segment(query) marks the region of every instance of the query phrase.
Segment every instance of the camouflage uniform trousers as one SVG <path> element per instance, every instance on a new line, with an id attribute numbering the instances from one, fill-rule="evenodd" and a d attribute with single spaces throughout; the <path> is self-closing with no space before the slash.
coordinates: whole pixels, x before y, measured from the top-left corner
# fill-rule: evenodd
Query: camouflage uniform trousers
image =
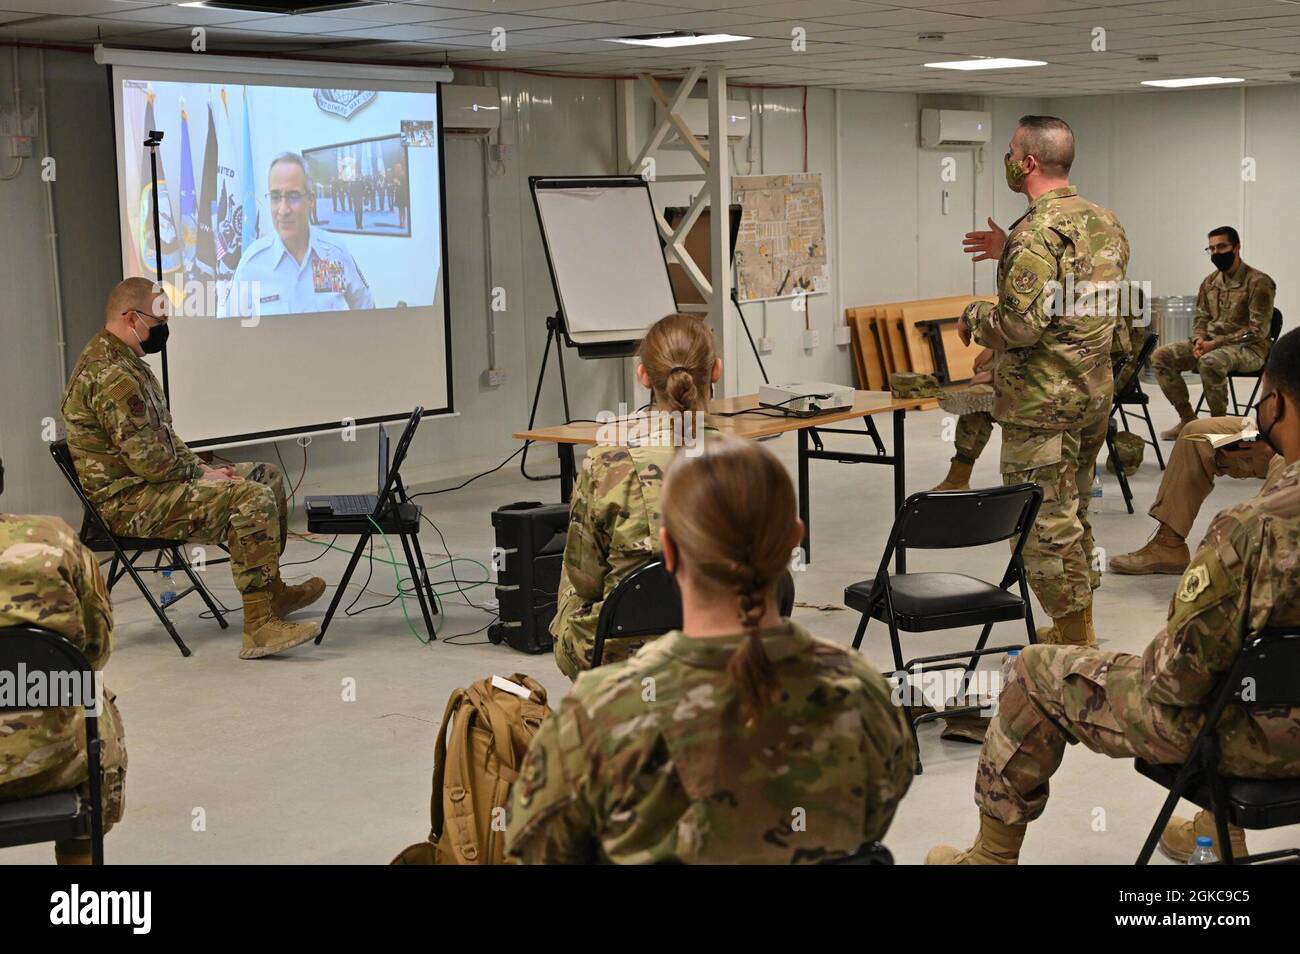
<path id="1" fill-rule="evenodd" d="M 1060 765 L 1066 745 L 1081 742 L 1089 749 L 1114 758 L 1140 758 L 1161 764 L 1182 763 L 1187 757 L 1200 725 L 1199 710 L 1187 709 L 1188 718 L 1178 726 L 1183 731 L 1170 733 L 1169 708 L 1145 700 L 1142 656 L 1104 652 L 1088 647 L 1036 645 L 1026 647 L 997 700 L 997 713 L 989 728 L 979 757 L 975 800 L 980 812 L 1008 824 L 1023 824 L 1041 816 L 1049 795 L 1049 779 Z"/>
<path id="2" fill-rule="evenodd" d="M 994 420 L 991 414 L 985 411 L 959 415 L 955 433 L 955 454 L 951 462 L 973 465 L 978 459 L 993 434 Z"/>
<path id="3" fill-rule="evenodd" d="M 285 483 L 280 469 L 270 464 L 241 463 L 233 466 L 242 480 L 213 480 L 177 481 L 145 485 L 116 496 L 101 506 L 101 512 L 115 533 L 143 537 L 154 537 L 228 546 L 236 587 L 243 593 L 266 589 L 279 575 L 278 558 L 287 544 L 287 514 Z"/>
<path id="4" fill-rule="evenodd" d="M 1176 406 L 1190 404 L 1189 392 L 1181 375 L 1183 371 L 1197 371 L 1200 375 L 1206 402 L 1212 416 L 1219 417 L 1226 415 L 1228 398 L 1227 374 L 1232 371 L 1255 372 L 1262 368 L 1267 352 L 1267 346 L 1239 344 L 1221 345 L 1198 360 L 1193 356 L 1191 341 L 1179 341 L 1157 348 L 1153 353 L 1151 362 L 1161 389 L 1169 401 Z"/>
<path id="5" fill-rule="evenodd" d="M 1022 554 L 1030 586 L 1045 611 L 1055 620 L 1089 608 L 1092 602 L 1092 587 L 1089 573 L 1090 553 L 1084 550 L 1084 528 L 1080 518 L 1079 471 L 1081 464 L 1081 430 L 1051 431 L 1004 423 L 1001 468 L 1005 484 L 1036 483 L 1043 489 L 1043 500 Z"/>
<path id="6" fill-rule="evenodd" d="M 113 692 L 103 689 L 103 708 L 98 723 L 98 730 L 101 741 L 101 800 L 103 808 L 105 831 L 122 818 L 124 812 L 127 757 L 122 722 Z M 89 795 L 87 754 L 83 744 L 85 736 L 82 717 L 79 713 L 73 728 L 79 743 L 75 757 L 48 770 L 0 785 L 0 800 L 24 798 L 81 787 Z"/>
<path id="7" fill-rule="evenodd" d="M 1093 419 L 1085 422 L 1080 438 L 1079 464 L 1076 474 L 1079 519 L 1083 532 L 1081 545 L 1088 563 L 1088 571 L 1091 588 L 1095 590 L 1101 586 L 1101 574 L 1098 561 L 1095 557 L 1096 544 L 1089 516 L 1090 503 L 1092 498 L 1092 485 L 1100 452 L 1104 445 L 1109 421 L 1109 406 Z"/>

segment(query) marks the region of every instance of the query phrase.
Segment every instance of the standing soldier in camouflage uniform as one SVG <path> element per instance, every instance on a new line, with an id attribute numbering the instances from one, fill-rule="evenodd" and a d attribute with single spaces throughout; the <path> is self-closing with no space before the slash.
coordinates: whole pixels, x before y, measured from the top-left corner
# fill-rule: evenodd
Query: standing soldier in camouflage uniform
<path id="1" fill-rule="evenodd" d="M 1066 745 L 1078 742 L 1113 758 L 1140 758 L 1163 765 L 1186 761 L 1219 678 L 1231 668 L 1247 636 L 1265 629 L 1300 625 L 1300 458 L 1300 329 L 1280 338 L 1269 359 L 1258 407 L 1261 434 L 1287 461 L 1256 498 L 1219 513 L 1171 599 L 1166 626 L 1140 656 L 1075 647 L 1028 646 L 998 698 L 998 712 L 982 749 L 976 781 L 976 802 L 980 811 L 980 835 L 971 850 L 960 852 L 946 846 L 931 850 L 927 863 L 1000 864 L 1016 863 L 1027 824 L 1043 812 L 1048 798 L 1048 781 L 1059 765 Z M 1218 727 L 1221 771 L 1236 778 L 1300 777 L 1300 708 L 1247 712 L 1229 706 Z M 1211 833 L 1214 819 L 1203 812 L 1193 821 L 1173 818 L 1161 841 L 1164 852 L 1182 861 L 1190 855 L 1195 835 Z M 1241 829 L 1231 829 L 1235 852 L 1245 848 Z"/>
<path id="2" fill-rule="evenodd" d="M 59 517 L 0 514 L 0 626 L 33 624 L 63 635 L 83 652 L 95 670 L 102 670 L 111 652 L 112 620 L 111 603 L 95 557 L 78 540 L 73 530 Z M 70 789 L 87 783 L 88 771 L 83 708 L 60 707 L 0 713 L 0 802 Z M 127 761 L 122 724 L 113 693 L 103 690 L 99 723 L 102 777 L 101 792 L 105 831 L 122 818 L 124 807 L 124 785 Z M 55 842 L 55 855 L 60 864 L 91 864 L 91 848 L 89 838 Z M 3 470 L 0 466 L 0 492 L 3 487 Z"/>
<path id="3" fill-rule="evenodd" d="M 705 444 L 701 456 L 678 455 L 663 486 L 662 558 L 681 590 L 683 627 L 645 646 L 630 660 L 586 672 L 534 737 L 511 793 L 506 850 L 529 863 L 811 863 L 847 856 L 865 842 L 882 839 L 911 780 L 917 754 L 908 727 L 885 679 L 864 657 L 841 645 L 818 639 L 780 615 L 775 590 L 803 534 L 789 477 L 782 463 L 758 444 L 720 437 Z"/>
<path id="4" fill-rule="evenodd" d="M 316 577 L 290 587 L 280 577 L 278 558 L 287 544 L 287 514 L 283 476 L 270 464 L 240 464 L 222 468 L 207 467 L 175 434 L 160 386 L 141 356 L 160 351 L 168 333 L 166 298 L 146 279 L 132 278 L 122 282 L 110 293 L 104 330 L 90 340 L 69 380 L 62 407 L 68 442 L 83 489 L 116 534 L 186 540 L 228 546 L 235 583 L 243 595 L 244 633 L 240 658 L 257 658 L 281 652 L 315 637 L 320 627 L 315 623 L 288 623 L 284 617 L 320 598 L 325 582 Z"/>
<path id="5" fill-rule="evenodd" d="M 664 472 L 683 441 L 695 442 L 704 436 L 695 429 L 707 407 L 712 384 L 720 379 L 722 369 L 709 328 L 697 316 L 678 314 L 664 317 L 649 329 L 639 348 L 638 380 L 652 392 L 651 415 L 635 415 L 621 433 L 598 434 L 598 444 L 590 449 L 582 465 L 572 499 L 571 516 L 558 591 L 557 612 L 551 623 L 555 659 L 562 672 L 572 680 L 589 667 L 596 626 L 604 601 L 624 578 L 658 553 L 659 499 Z M 642 644 L 632 640 L 616 640 L 605 645 L 604 662 L 626 658 Z M 618 432 L 620 423 L 606 424 L 610 432 Z"/>
<path id="6" fill-rule="evenodd" d="M 1023 554 L 1031 586 L 1054 623 L 1054 639 L 1079 645 L 1095 642 L 1091 619 L 1092 590 L 1079 507 L 1079 472 L 1090 427 L 1108 413 L 1113 391 L 1110 353 L 1116 316 L 1099 302 L 1099 292 L 1123 281 L 1129 253 L 1127 238 L 1114 214 L 1082 199 L 1066 179 L 1074 156 L 1073 134 L 1067 124 L 1055 117 L 1022 117 L 1005 160 L 1008 185 L 1030 198 L 1030 208 L 1006 236 L 997 229 L 968 236 L 966 247 L 978 247 L 987 259 L 998 253 L 998 303 L 972 302 L 957 324 L 964 343 L 973 339 L 997 353 L 994 415 L 1003 430 L 1001 467 L 1006 484 L 1034 482 L 1043 488 L 1045 498 Z"/>
<path id="7" fill-rule="evenodd" d="M 1228 396 L 1227 374 L 1234 371 L 1255 372 L 1261 368 L 1268 354 L 1276 285 L 1268 275 L 1246 264 L 1240 257 L 1240 238 L 1235 228 L 1224 226 L 1209 232 L 1209 252 L 1216 271 L 1203 280 L 1198 292 L 1192 339 L 1163 345 L 1154 351 L 1151 362 L 1162 390 L 1180 416 L 1180 423 L 1160 434 L 1164 440 L 1175 440 L 1183 425 L 1196 418 L 1181 371 L 1199 372 L 1207 405 L 1212 417 L 1226 416 Z"/>

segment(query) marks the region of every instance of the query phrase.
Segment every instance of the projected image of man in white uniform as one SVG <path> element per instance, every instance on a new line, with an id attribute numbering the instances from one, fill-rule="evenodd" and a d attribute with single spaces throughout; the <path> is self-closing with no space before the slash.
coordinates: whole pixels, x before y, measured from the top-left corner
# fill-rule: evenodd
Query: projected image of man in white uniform
<path id="1" fill-rule="evenodd" d="M 375 308 L 373 293 L 348 249 L 336 237 L 311 226 L 311 215 L 316 194 L 307 164 L 299 153 L 287 152 L 274 157 L 269 170 L 267 199 L 275 232 L 260 237 L 245 250 L 236 269 L 224 311 L 226 315 L 261 316 Z"/>

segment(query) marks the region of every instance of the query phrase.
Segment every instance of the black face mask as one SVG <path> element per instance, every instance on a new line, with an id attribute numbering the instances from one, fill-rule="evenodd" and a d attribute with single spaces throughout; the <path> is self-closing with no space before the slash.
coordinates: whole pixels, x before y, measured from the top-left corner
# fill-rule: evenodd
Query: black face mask
<path id="1" fill-rule="evenodd" d="M 132 326 L 132 330 L 141 346 L 144 353 L 149 354 L 156 354 L 162 350 L 169 336 L 169 326 L 165 324 L 151 326 L 145 338 L 141 339 Z"/>
<path id="2" fill-rule="evenodd" d="M 1236 260 L 1236 256 L 1234 252 L 1226 252 L 1222 253 L 1213 253 L 1210 257 L 1213 264 L 1220 272 L 1225 272 L 1232 267 Z"/>
<path id="3" fill-rule="evenodd" d="M 1260 409 L 1264 402 L 1264 398 L 1256 403 L 1255 423 L 1259 436 L 1275 453 L 1280 455 L 1282 452 L 1271 440 L 1270 436 L 1278 421 L 1278 414 L 1275 410 L 1274 419 L 1266 430 L 1262 425 L 1260 415 Z M 1278 400 L 1276 391 L 1266 397 Z"/>

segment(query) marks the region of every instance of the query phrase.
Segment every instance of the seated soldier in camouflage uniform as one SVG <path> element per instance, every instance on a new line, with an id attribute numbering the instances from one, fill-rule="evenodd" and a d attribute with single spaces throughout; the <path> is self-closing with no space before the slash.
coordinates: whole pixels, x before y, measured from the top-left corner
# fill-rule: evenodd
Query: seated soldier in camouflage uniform
<path id="1" fill-rule="evenodd" d="M 111 603 L 95 557 L 61 518 L 45 516 L 23 516 L 0 513 L 0 626 L 31 624 L 59 633 L 78 647 L 97 671 L 103 669 L 111 652 L 112 622 Z M 0 801 L 66 790 L 87 784 L 88 772 L 83 708 L 62 707 L 0 713 Z M 121 819 L 124 808 L 124 785 L 127 761 L 122 724 L 113 693 L 103 690 L 99 723 L 101 741 L 101 794 L 105 832 Z M 91 846 L 88 838 L 55 842 L 55 856 L 59 864 L 91 864 Z M 0 487 L 3 491 L 3 470 L 0 466 Z"/>
<path id="2" fill-rule="evenodd" d="M 1285 466 L 1285 460 L 1265 441 L 1214 448 L 1204 437 L 1235 434 L 1254 425 L 1249 418 L 1228 416 L 1198 419 L 1187 424 L 1180 433 L 1173 447 L 1154 502 L 1148 513 L 1158 522 L 1158 528 L 1146 545 L 1134 552 L 1115 556 L 1109 562 L 1109 569 L 1115 573 L 1136 575 L 1159 574 L 1182 574 L 1191 559 L 1186 540 L 1202 505 L 1213 489 L 1216 477 L 1261 478 L 1269 485 Z"/>
<path id="3" fill-rule="evenodd" d="M 1213 418 L 1227 415 L 1228 373 L 1258 371 L 1267 358 L 1276 286 L 1268 275 L 1246 264 L 1240 257 L 1240 237 L 1235 229 L 1226 225 L 1209 232 L 1209 252 L 1216 271 L 1203 280 L 1198 293 L 1192 339 L 1165 344 L 1154 351 L 1151 362 L 1161 388 L 1179 414 L 1180 422 L 1160 435 L 1165 440 L 1175 440 L 1183 426 L 1196 418 L 1182 374 L 1186 370 L 1200 373 L 1206 403 Z"/>
<path id="4" fill-rule="evenodd" d="M 1286 461 L 1257 497 L 1219 513 L 1171 599 L 1167 625 L 1141 656 L 1076 647 L 1037 645 L 1026 648 L 998 699 L 998 711 L 982 748 L 976 780 L 976 802 L 980 812 L 980 835 L 965 853 L 943 845 L 930 851 L 927 863 L 1015 864 L 1028 823 L 1044 812 L 1050 780 L 1060 763 L 1067 744 L 1079 743 L 1114 758 L 1141 758 L 1164 765 L 1185 762 L 1219 680 L 1231 667 L 1246 637 L 1263 629 L 1300 625 L 1300 575 L 1294 571 L 1300 542 L 1300 330 L 1294 330 L 1277 341 L 1265 370 L 1257 412 L 1261 435 Z M 1223 773 L 1237 778 L 1300 777 L 1300 709 L 1248 713 L 1229 707 L 1217 729 Z M 1161 839 L 1164 852 L 1182 861 L 1190 856 L 1195 836 L 1214 833 L 1213 818 L 1203 811 L 1195 820 L 1173 819 Z M 1231 829 L 1235 852 L 1245 848 L 1241 830 Z"/>
<path id="5" fill-rule="evenodd" d="M 290 587 L 281 580 L 278 559 L 287 544 L 288 520 L 283 475 L 271 464 L 239 464 L 221 468 L 207 467 L 176 434 L 158 382 L 142 357 L 160 351 L 169 334 L 167 299 L 146 279 L 132 278 L 119 283 L 109 295 L 104 329 L 88 343 L 69 381 L 62 406 L 69 446 L 83 489 L 116 534 L 174 539 L 228 546 L 234 582 L 243 595 L 244 629 L 240 658 L 257 658 L 281 652 L 312 639 L 319 631 L 318 623 L 286 623 L 285 616 L 314 602 L 324 592 L 324 581 L 316 577 Z"/>
<path id="6" fill-rule="evenodd" d="M 649 414 L 638 413 L 625 422 L 608 423 L 583 461 L 572 499 L 571 516 L 558 590 L 557 611 L 549 628 L 554 637 L 554 656 L 561 671 L 572 680 L 589 667 L 596 626 L 603 603 L 625 577 L 658 553 L 659 495 L 664 472 L 680 446 L 704 438 L 699 428 L 711 394 L 711 385 L 720 379 L 722 368 L 709 327 L 697 316 L 677 314 L 663 318 L 649 329 L 638 350 L 637 380 L 652 393 Z M 604 662 L 626 658 L 642 644 L 633 640 L 616 640 L 605 644 Z"/>
<path id="7" fill-rule="evenodd" d="M 512 790 L 506 831 L 507 851 L 528 863 L 812 863 L 844 856 L 884 835 L 912 778 L 917 751 L 886 679 L 863 657 L 845 646 L 817 639 L 801 626 L 779 616 L 776 588 L 802 535 L 792 484 L 783 464 L 757 443 L 720 438 L 705 443 L 701 456 L 678 455 L 663 484 L 661 541 L 664 562 L 681 589 L 683 627 L 650 643 L 629 660 L 587 671 L 534 737 Z"/>

